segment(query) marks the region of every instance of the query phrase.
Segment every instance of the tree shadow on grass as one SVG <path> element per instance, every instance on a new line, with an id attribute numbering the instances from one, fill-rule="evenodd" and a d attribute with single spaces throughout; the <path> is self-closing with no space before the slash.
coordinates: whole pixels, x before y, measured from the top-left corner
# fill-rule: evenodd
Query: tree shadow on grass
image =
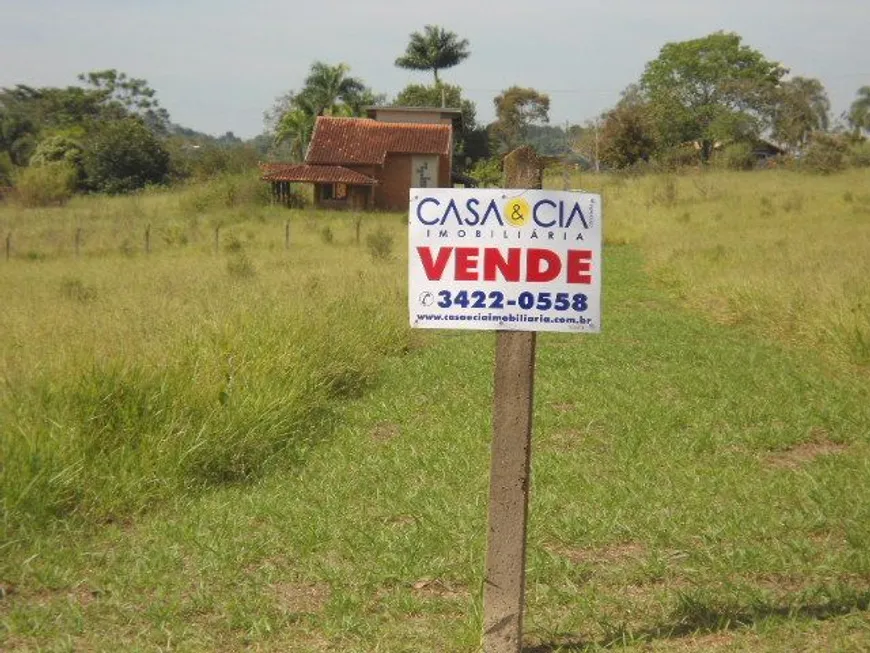
<path id="1" fill-rule="evenodd" d="M 664 639 L 676 639 L 693 635 L 706 635 L 738 630 L 770 618 L 814 620 L 821 621 L 870 608 L 870 590 L 839 587 L 833 593 L 823 588 L 801 596 L 793 603 L 757 601 L 747 606 L 723 601 L 705 594 L 681 594 L 676 607 L 667 621 L 646 628 L 632 629 L 624 626 L 611 629 L 602 637 L 596 640 L 586 640 L 566 634 L 555 641 L 523 646 L 522 653 L 568 653 L 605 648 L 612 648 Z"/>

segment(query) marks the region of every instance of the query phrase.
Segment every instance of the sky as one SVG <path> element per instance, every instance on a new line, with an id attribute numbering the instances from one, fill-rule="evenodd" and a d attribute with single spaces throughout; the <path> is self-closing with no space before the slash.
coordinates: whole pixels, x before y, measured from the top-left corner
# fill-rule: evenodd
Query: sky
<path id="1" fill-rule="evenodd" d="M 870 53 L 866 33 L 870 20 L 870 0 L 507 0 L 479 2 L 472 0 L 418 1 L 302 0 L 0 0 L 0 85 L 64 86 L 76 83 L 77 73 L 112 68 L 148 81 L 175 123 L 217 136 L 229 131 L 247 139 L 264 131 L 263 115 L 280 95 L 301 87 L 312 62 L 347 63 L 353 75 L 390 99 L 409 83 L 431 83 L 431 73 L 408 71 L 394 67 L 394 60 L 403 53 L 410 34 L 428 24 L 439 25 L 470 41 L 471 57 L 441 74 L 443 81 L 460 85 L 477 107 L 478 119 L 485 123 L 494 119 L 493 98 L 511 85 L 530 86 L 551 96 L 550 123 L 582 123 L 614 105 L 624 87 L 638 80 L 647 62 L 655 58 L 664 43 L 698 38 L 719 30 L 740 33 L 744 43 L 788 67 L 793 75 L 819 78 L 828 90 L 835 118 L 849 107 L 859 87 L 870 84 Z"/>

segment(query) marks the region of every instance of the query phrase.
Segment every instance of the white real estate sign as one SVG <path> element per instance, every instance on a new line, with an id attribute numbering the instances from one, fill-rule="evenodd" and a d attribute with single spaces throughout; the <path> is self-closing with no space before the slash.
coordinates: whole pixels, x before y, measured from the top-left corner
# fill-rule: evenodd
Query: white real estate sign
<path id="1" fill-rule="evenodd" d="M 602 212 L 600 195 L 571 191 L 488 189 L 411 188 L 409 218 L 409 309 L 411 326 L 421 328 L 581 332 L 593 333 L 601 330 Z"/>

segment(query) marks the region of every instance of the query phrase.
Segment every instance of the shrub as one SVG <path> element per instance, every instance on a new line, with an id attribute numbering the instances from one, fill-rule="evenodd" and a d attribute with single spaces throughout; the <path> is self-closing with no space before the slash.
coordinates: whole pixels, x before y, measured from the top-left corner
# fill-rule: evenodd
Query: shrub
<path id="1" fill-rule="evenodd" d="M 816 134 L 804 153 L 800 166 L 805 171 L 821 174 L 829 174 L 842 170 L 846 164 L 846 155 L 848 151 L 848 146 L 845 141 L 835 135 L 825 134 Z"/>
<path id="2" fill-rule="evenodd" d="M 254 205 L 259 206 L 269 205 L 271 199 L 269 186 L 256 175 L 246 174 L 225 174 L 216 178 L 209 184 L 218 201 L 214 204 L 222 204 L 227 207 L 246 206 Z"/>
<path id="3" fill-rule="evenodd" d="M 244 248 L 243 244 L 236 235 L 230 235 L 226 242 L 224 246 L 224 250 L 229 253 L 237 253 L 242 252 Z"/>
<path id="4" fill-rule="evenodd" d="M 85 177 L 82 160 L 83 156 L 83 149 L 78 141 L 68 136 L 59 134 L 50 136 L 40 141 L 30 159 L 30 165 L 36 167 L 56 163 L 68 163 L 76 172 L 76 185 L 81 186 Z"/>
<path id="5" fill-rule="evenodd" d="M 751 144 L 741 142 L 728 145 L 714 156 L 713 163 L 718 167 L 731 170 L 749 170 L 753 168 L 755 161 Z"/>
<path id="6" fill-rule="evenodd" d="M 383 227 L 379 227 L 378 229 L 366 237 L 366 243 L 370 254 L 374 260 L 389 260 L 392 254 L 393 238 Z"/>
<path id="7" fill-rule="evenodd" d="M 655 164 L 649 161 L 641 159 L 623 168 L 615 169 L 613 175 L 615 180 L 619 180 L 619 183 L 623 183 L 625 179 L 640 177 L 655 172 L 656 168 Z"/>
<path id="8" fill-rule="evenodd" d="M 701 160 L 699 151 L 693 148 L 684 146 L 678 146 L 663 151 L 655 157 L 654 163 L 658 169 L 665 171 L 676 171 L 682 168 L 689 167 L 695 167 L 701 165 Z"/>
<path id="9" fill-rule="evenodd" d="M 60 293 L 64 298 L 85 303 L 95 299 L 97 292 L 95 287 L 85 285 L 79 278 L 66 277 L 61 281 Z"/>
<path id="10" fill-rule="evenodd" d="M 71 198 L 75 190 L 77 175 L 76 169 L 67 163 L 52 163 L 41 166 L 33 166 L 23 169 L 17 176 L 15 180 L 15 186 L 17 198 L 24 206 L 33 207 L 61 205 Z"/>
<path id="11" fill-rule="evenodd" d="M 860 141 L 862 142 L 853 143 L 849 149 L 848 154 L 848 161 L 851 166 L 858 167 L 870 167 L 870 141 Z"/>
<path id="12" fill-rule="evenodd" d="M 256 276 L 256 270 L 252 262 L 242 251 L 234 254 L 227 263 L 227 270 L 231 277 L 238 279 L 250 279 Z"/>
<path id="13" fill-rule="evenodd" d="M 139 120 L 132 118 L 105 122 L 92 133 L 86 144 L 83 160 L 87 186 L 94 190 L 112 194 L 128 192 L 144 187 L 149 184 L 160 184 L 166 180 L 169 170 L 169 154 L 153 133 Z"/>
<path id="14" fill-rule="evenodd" d="M 252 147 L 243 145 L 223 146 L 210 143 L 200 144 L 192 149 L 190 142 L 171 143 L 171 165 L 172 175 L 177 178 L 184 178 L 191 177 L 195 180 L 204 180 L 226 174 L 241 174 L 255 167 L 259 158 L 257 152 Z"/>
<path id="15" fill-rule="evenodd" d="M 478 182 L 481 187 L 497 187 L 501 186 L 503 173 L 501 160 L 498 156 L 488 159 L 484 159 L 477 161 L 471 169 L 468 174 Z"/>
<path id="16" fill-rule="evenodd" d="M 14 175 L 14 166 L 8 152 L 0 152 L 0 186 L 4 186 L 11 185 Z"/>
<path id="17" fill-rule="evenodd" d="M 181 210 L 188 215 L 194 215 L 206 212 L 211 209 L 222 208 L 230 208 L 244 206 L 267 206 L 271 201 L 270 186 L 254 174 L 236 175 L 225 174 L 191 186 L 179 202 Z"/>

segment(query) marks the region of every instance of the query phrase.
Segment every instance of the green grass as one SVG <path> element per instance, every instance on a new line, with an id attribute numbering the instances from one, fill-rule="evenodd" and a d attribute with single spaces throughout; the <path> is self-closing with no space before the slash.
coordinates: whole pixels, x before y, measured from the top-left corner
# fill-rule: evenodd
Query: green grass
<path id="1" fill-rule="evenodd" d="M 2 533 L 39 525 L 57 517 L 81 517 L 88 521 L 124 518 L 176 493 L 253 478 L 266 472 L 274 462 L 299 459 L 311 442 L 330 430 L 329 416 L 334 400 L 358 394 L 372 381 L 382 356 L 403 351 L 411 343 L 402 306 L 393 300 L 403 290 L 394 263 L 374 261 L 356 241 L 351 216 L 291 216 L 291 250 L 284 249 L 286 211 L 269 207 L 252 209 L 252 219 L 225 227 L 216 253 L 212 242 L 158 247 L 149 255 L 107 251 L 75 257 L 58 253 L 41 260 L 13 259 L 2 268 L 0 331 L 6 344 L 0 357 L 3 476 L 0 485 L 3 512 Z M 319 247 L 323 220 L 331 224 L 336 236 L 327 245 Z M 39 213 L 30 213 L 32 234 L 48 228 Z M 402 225 L 391 217 L 371 219 L 398 233 Z M 124 199 L 94 203 L 107 214 Z M 98 233 L 110 238 L 112 224 L 107 218 Z M 227 217 L 216 211 L 210 218 L 219 222 Z M 166 198 L 157 196 L 156 215 Z"/>
<path id="2" fill-rule="evenodd" d="M 870 171 L 858 168 L 829 178 L 784 171 L 733 173 L 690 172 L 677 176 L 653 176 L 637 179 L 585 176 L 574 181 L 603 193 L 605 206 L 605 242 L 637 244 L 643 251 L 649 272 L 673 296 L 722 323 L 747 325 L 754 332 L 792 345 L 820 350 L 831 362 L 867 369 L 870 361 L 870 256 Z"/>
<path id="3" fill-rule="evenodd" d="M 3 268 L 3 333 L 15 336 L 3 353 L 4 401 L 1 406 L 4 464 L 28 426 L 59 446 L 85 423 L 121 438 L 133 431 L 154 434 L 166 456 L 137 468 L 135 449 L 125 450 L 116 469 L 96 466 L 83 488 L 98 497 L 64 517 L 29 521 L 7 510 L 0 566 L 0 649 L 31 650 L 476 651 L 479 643 L 492 401 L 493 333 L 411 332 L 404 326 L 404 241 L 400 217 L 373 216 L 357 246 L 351 216 L 293 216 L 291 251 L 283 251 L 284 212 L 263 208 L 260 218 L 233 224 L 243 249 L 214 254 L 207 238 L 152 253 L 14 260 Z M 541 335 L 537 362 L 526 620 L 527 650 L 866 650 L 870 643 L 870 400 L 866 375 L 836 347 L 808 350 L 755 322 L 717 319 L 681 285 L 667 283 L 651 225 L 633 225 L 635 201 L 668 182 L 642 178 L 609 185 L 603 333 L 599 336 Z M 218 462 L 240 447 L 232 435 L 253 430 L 267 451 L 243 476 L 190 483 L 171 463 L 188 423 L 210 438 Z M 314 385 L 337 364 L 357 371 L 330 393 L 298 385 L 297 370 Z M 269 409 L 289 395 L 289 410 L 314 402 L 316 419 L 288 423 Z M 364 242 L 370 232 L 394 235 L 394 257 L 374 260 Z M 162 470 L 175 482 L 137 502 L 142 487 Z M 311 297 L 323 298 L 347 319 L 336 323 L 311 308 Z M 685 223 L 678 208 L 656 208 L 664 230 Z M 766 176 L 746 178 L 773 198 L 764 184 L 784 181 Z M 230 272 L 242 253 L 254 275 Z M 131 505 L 106 503 L 109 493 L 134 498 Z M 130 469 L 131 491 L 124 495 L 121 469 Z M 50 420 L 36 418 L 43 405 L 54 411 Z M 692 178 L 675 181 L 678 196 Z"/>

